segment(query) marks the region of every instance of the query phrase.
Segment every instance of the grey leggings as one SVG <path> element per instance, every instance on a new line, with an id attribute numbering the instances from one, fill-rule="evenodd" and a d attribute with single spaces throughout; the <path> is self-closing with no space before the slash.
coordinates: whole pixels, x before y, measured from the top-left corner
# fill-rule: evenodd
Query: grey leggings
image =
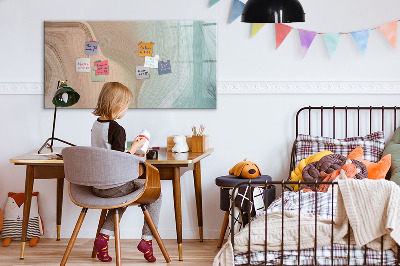
<path id="1" fill-rule="evenodd" d="M 137 190 L 142 188 L 144 186 L 144 182 L 133 180 L 121 186 L 107 189 L 98 189 L 93 187 L 93 194 L 99 197 L 106 198 L 121 197 L 129 194 Z M 154 202 L 150 204 L 145 204 L 153 220 L 156 227 L 158 228 L 159 218 L 162 201 L 162 195 L 160 194 L 159 198 Z M 112 210 L 108 210 L 106 218 L 104 223 L 100 232 L 101 233 L 111 236 L 114 236 L 114 220 L 113 216 L 115 213 L 115 209 L 110 209 Z M 145 220 L 144 223 L 142 233 L 142 239 L 151 240 L 153 236 L 149 226 Z M 118 208 L 118 209 L 120 220 L 127 207 Z"/>

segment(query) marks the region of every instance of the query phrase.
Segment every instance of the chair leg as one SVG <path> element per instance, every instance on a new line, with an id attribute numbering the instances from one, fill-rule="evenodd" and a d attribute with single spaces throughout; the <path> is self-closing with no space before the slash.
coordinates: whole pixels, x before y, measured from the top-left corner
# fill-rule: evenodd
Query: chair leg
<path id="1" fill-rule="evenodd" d="M 107 213 L 107 209 L 102 209 L 101 215 L 99 221 L 98 227 L 96 235 L 96 236 L 95 240 L 97 238 L 103 225 L 105 221 L 105 218 Z M 97 251 L 94 245 L 93 244 L 92 257 L 92 258 L 96 258 L 97 252 Z"/>
<path id="2" fill-rule="evenodd" d="M 60 265 L 63 266 L 65 265 L 71 252 L 73 246 L 78 234 L 84 219 L 87 212 L 87 208 L 82 208 L 82 210 L 75 227 L 69 242 L 63 257 L 61 262 Z"/>
<path id="3" fill-rule="evenodd" d="M 118 209 L 115 209 L 114 220 L 114 225 L 115 243 L 116 261 L 116 265 L 119 266 L 121 265 L 121 254 L 120 239 L 120 235 L 119 218 L 119 214 Z"/>
<path id="4" fill-rule="evenodd" d="M 225 214 L 223 222 L 221 229 L 219 240 L 217 246 L 217 248 L 221 248 L 223 240 L 224 240 L 224 238 L 228 224 L 229 220 L 229 211 L 226 211 Z"/>
<path id="5" fill-rule="evenodd" d="M 150 214 L 145 205 L 140 205 L 144 214 L 145 219 L 149 226 L 151 230 L 153 235 L 155 238 L 164 257 L 167 263 L 170 263 L 171 261 L 171 260 L 167 251 L 164 245 L 156 227 L 152 219 Z"/>

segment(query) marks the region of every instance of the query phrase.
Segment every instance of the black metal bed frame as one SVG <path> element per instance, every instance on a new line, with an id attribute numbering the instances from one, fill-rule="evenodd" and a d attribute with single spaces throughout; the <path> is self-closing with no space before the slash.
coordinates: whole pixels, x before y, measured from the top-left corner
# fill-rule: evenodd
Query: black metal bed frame
<path id="1" fill-rule="evenodd" d="M 396 107 L 371 107 L 347 107 L 349 106 L 341 107 L 312 107 L 302 107 L 296 114 L 296 138 L 299 134 L 299 117 L 302 111 L 308 110 L 308 134 L 311 134 L 311 114 L 312 110 L 319 110 L 321 122 L 320 135 L 323 136 L 324 132 L 324 110 L 332 110 L 333 134 L 334 139 L 336 135 L 336 114 L 337 110 L 341 110 L 345 112 L 344 126 L 345 128 L 345 137 L 348 137 L 348 112 L 351 110 L 357 112 L 357 134 L 360 135 L 360 111 L 369 111 L 369 129 L 372 134 L 372 117 L 373 111 L 381 111 L 381 130 L 384 131 L 385 121 L 385 111 L 389 110 L 393 111 L 394 131 L 396 128 L 397 112 L 400 108 Z M 285 190 L 291 190 L 286 185 L 299 185 L 303 184 L 310 185 L 314 185 L 314 191 L 317 192 L 318 186 L 327 184 L 332 185 L 332 191 L 337 184 L 337 181 L 327 182 L 323 182 L 317 181 L 313 182 L 295 181 L 254 181 L 250 180 L 236 185 L 232 191 L 233 196 L 238 188 L 244 186 L 258 187 L 263 189 L 268 199 L 268 187 L 272 185 L 281 186 L 282 190 L 282 196 Z M 268 226 L 267 201 L 264 201 L 265 213 L 265 237 L 264 260 L 260 265 L 272 265 L 267 263 L 267 238 Z M 235 214 L 234 201 L 234 197 L 232 197 L 231 204 L 231 230 L 230 234 L 232 247 L 234 248 L 234 218 Z M 334 193 L 332 193 L 332 211 L 331 215 L 332 219 L 331 224 L 332 231 L 331 244 L 331 260 L 333 266 L 334 258 L 333 242 L 334 206 Z M 284 216 L 282 216 L 282 223 L 280 259 L 280 265 L 284 265 L 283 262 L 284 258 L 283 254 L 284 250 Z M 250 246 L 251 240 L 251 218 L 248 222 L 249 232 L 249 239 L 247 247 L 247 265 L 251 265 L 251 250 Z M 317 215 L 315 215 L 315 228 L 314 251 L 313 265 L 318 265 L 316 253 L 317 245 Z M 347 242 L 347 265 L 350 265 L 350 225 L 348 225 Z M 296 155 L 295 152 L 296 141 L 291 152 L 290 172 L 296 167 L 295 162 Z M 298 265 L 305 265 L 300 263 L 300 257 L 301 251 L 300 246 L 301 240 L 300 229 L 298 235 L 298 242 L 297 257 Z M 384 265 L 383 256 L 383 235 L 381 238 L 381 256 L 380 265 Z M 397 245 L 398 251 L 395 265 L 400 265 L 400 246 Z M 363 265 L 367 265 L 367 257 L 366 246 L 363 246 L 364 252 L 364 261 Z M 318 203 L 317 193 L 315 193 L 315 213 L 317 213 Z M 282 214 L 284 211 L 284 197 L 282 197 Z M 299 214 L 298 225 L 300 228 L 300 203 L 298 213 Z M 299 188 L 299 202 L 301 202 L 301 192 Z M 250 198 L 252 198 L 253 191 L 250 188 Z"/>

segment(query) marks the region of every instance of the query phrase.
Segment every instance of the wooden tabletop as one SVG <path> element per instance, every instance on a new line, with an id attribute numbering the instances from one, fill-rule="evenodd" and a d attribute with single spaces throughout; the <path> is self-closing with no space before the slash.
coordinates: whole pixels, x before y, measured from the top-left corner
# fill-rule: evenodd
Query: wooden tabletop
<path id="1" fill-rule="evenodd" d="M 149 164 L 156 165 L 179 164 L 192 164 L 197 162 L 211 154 L 215 149 L 211 148 L 204 152 L 199 152 L 195 153 L 191 152 L 185 153 L 174 153 L 169 151 L 167 152 L 166 148 L 162 148 L 159 150 L 158 159 L 156 160 L 146 160 Z M 10 162 L 16 164 L 50 164 L 54 165 L 59 164 L 63 164 L 63 160 L 56 154 L 61 154 L 62 147 L 54 147 L 53 152 L 48 149 L 43 149 L 42 154 L 38 155 L 36 150 L 30 152 L 10 159 Z"/>

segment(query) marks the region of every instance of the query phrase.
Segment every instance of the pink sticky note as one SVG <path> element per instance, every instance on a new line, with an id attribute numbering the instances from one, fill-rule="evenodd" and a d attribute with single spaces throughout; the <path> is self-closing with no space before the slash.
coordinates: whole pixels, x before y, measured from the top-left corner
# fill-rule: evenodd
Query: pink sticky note
<path id="1" fill-rule="evenodd" d="M 94 62 L 94 66 L 95 65 L 97 69 L 95 70 L 95 74 L 96 76 L 101 75 L 108 75 L 109 73 L 108 59 L 103 61 L 98 61 Z"/>

